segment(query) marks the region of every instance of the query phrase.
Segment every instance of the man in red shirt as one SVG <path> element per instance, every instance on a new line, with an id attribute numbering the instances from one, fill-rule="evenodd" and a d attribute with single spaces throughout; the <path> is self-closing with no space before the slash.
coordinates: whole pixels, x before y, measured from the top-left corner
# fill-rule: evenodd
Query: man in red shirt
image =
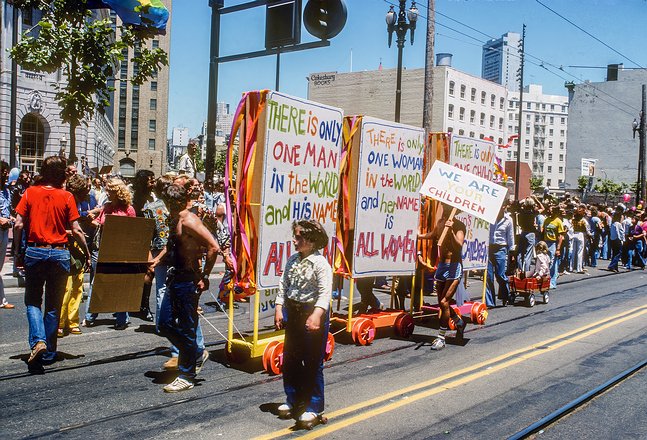
<path id="1" fill-rule="evenodd" d="M 90 267 L 89 253 L 84 234 L 78 222 L 79 216 L 73 195 L 62 188 L 66 179 L 66 164 L 63 158 L 56 156 L 50 156 L 44 160 L 40 173 L 42 178 L 38 184 L 27 189 L 16 209 L 17 214 L 14 233 L 19 237 L 26 228 L 27 246 L 24 252 L 25 282 L 25 302 L 29 327 L 29 341 L 31 352 L 28 361 L 29 371 L 33 373 L 44 373 L 43 364 L 56 361 L 57 331 L 60 311 L 70 267 L 70 255 L 67 247 L 68 239 L 66 230 L 70 229 L 85 253 L 86 259 L 86 267 Z M 45 314 L 41 309 L 43 298 L 43 287 L 45 295 Z"/>

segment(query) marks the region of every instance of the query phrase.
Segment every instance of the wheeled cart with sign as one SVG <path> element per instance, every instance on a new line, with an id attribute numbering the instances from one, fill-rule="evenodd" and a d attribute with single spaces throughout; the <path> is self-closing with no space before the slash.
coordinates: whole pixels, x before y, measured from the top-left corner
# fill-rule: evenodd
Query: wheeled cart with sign
<path id="1" fill-rule="evenodd" d="M 232 275 L 225 288 L 224 300 L 228 302 L 229 321 L 225 354 L 230 363 L 235 364 L 252 359 L 261 359 L 265 370 L 276 375 L 282 371 L 284 331 L 259 332 L 259 320 L 273 315 L 273 302 L 261 312 L 261 295 L 277 287 L 287 260 L 294 251 L 292 244 L 292 221 L 307 218 L 317 218 L 324 227 L 330 238 L 330 244 L 324 248 L 323 254 L 331 259 L 335 232 L 334 209 L 337 203 L 338 159 L 340 153 L 343 110 L 272 91 L 263 90 L 245 93 L 235 113 L 226 157 L 225 176 L 225 192 L 227 211 L 227 223 L 231 238 L 231 254 Z M 234 333 L 234 301 L 251 296 L 253 329 L 252 334 Z M 334 350 L 334 338 L 329 334 L 325 359 L 330 359 Z M 235 170 L 235 150 L 240 156 Z M 239 139 L 238 149 L 234 145 L 234 139 Z"/>
<path id="2" fill-rule="evenodd" d="M 382 328 L 392 328 L 399 337 L 408 338 L 413 334 L 415 327 L 414 321 L 410 314 L 404 311 L 392 309 L 370 311 L 362 314 L 353 315 L 353 299 L 355 287 L 355 279 L 350 279 L 349 308 L 347 314 L 337 312 L 332 314 L 331 321 L 331 327 L 340 327 L 346 331 L 357 345 L 370 345 L 375 338 L 377 329 Z"/>
<path id="3" fill-rule="evenodd" d="M 541 294 L 544 304 L 549 303 L 550 277 L 547 276 L 539 278 L 531 277 L 522 279 L 514 276 L 509 277 L 510 295 L 509 304 L 514 305 L 518 296 L 523 296 L 525 305 L 532 308 L 536 303 L 536 295 Z"/>

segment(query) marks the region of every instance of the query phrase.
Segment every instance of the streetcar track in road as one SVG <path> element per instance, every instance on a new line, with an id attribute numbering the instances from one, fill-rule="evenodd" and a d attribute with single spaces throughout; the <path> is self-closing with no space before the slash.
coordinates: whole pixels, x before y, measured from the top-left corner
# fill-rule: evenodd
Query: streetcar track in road
<path id="1" fill-rule="evenodd" d="M 626 370 L 610 379 L 604 383 L 585 393 L 553 412 L 509 437 L 508 440 L 519 440 L 527 438 L 531 435 L 537 433 L 541 430 L 553 425 L 565 416 L 588 403 L 590 401 L 600 396 L 613 387 L 627 380 L 647 366 L 647 358 L 639 363 Z"/>
<path id="2" fill-rule="evenodd" d="M 394 410 L 426 398 L 474 381 L 537 357 L 554 351 L 627 321 L 647 314 L 647 304 L 628 312 L 624 312 L 578 328 L 549 339 L 512 351 L 444 375 L 413 385 L 386 393 L 364 401 L 339 409 L 328 414 L 328 421 L 339 420 L 320 427 L 303 435 L 292 428 L 281 429 L 255 438 L 255 440 L 273 439 L 295 434 L 300 438 L 313 439 L 367 420 L 371 418 Z"/>
<path id="3" fill-rule="evenodd" d="M 131 360 L 141 359 L 153 356 L 163 355 L 168 352 L 168 348 L 157 347 L 159 348 L 132 353 L 128 353 L 104 359 L 100 359 L 65 367 L 57 367 L 46 370 L 46 374 L 50 374 L 100 365 Z M 532 316 L 541 315 L 545 313 L 559 311 L 563 309 L 572 308 L 574 304 L 566 304 L 559 306 L 530 312 L 514 317 L 488 324 L 484 326 L 473 327 L 465 330 L 466 334 L 486 329 L 521 320 Z M 402 346 L 352 358 L 343 361 L 335 362 L 326 365 L 326 369 L 384 355 L 409 348 L 422 345 L 424 343 L 417 341 Z M 612 292 L 607 294 L 586 299 L 577 303 L 578 305 L 612 296 L 629 292 L 639 287 L 635 287 L 618 292 Z M 0 382 L 8 380 L 24 378 L 32 375 L 27 372 L 21 372 L 0 376 Z M 205 344 L 206 348 L 222 346 L 227 343 L 223 339 L 215 342 Z M 106 331 L 88 333 L 88 335 L 109 333 L 114 330 L 104 330 Z M 420 326 L 424 328 L 430 328 L 427 326 Z"/>
<path id="4" fill-rule="evenodd" d="M 62 427 L 29 437 L 39 438 L 83 428 L 119 419 L 138 415 L 209 398 L 221 396 L 280 380 L 282 376 L 271 376 L 254 382 L 243 384 L 230 388 L 213 392 L 205 395 L 181 399 L 152 406 L 104 417 L 90 421 Z M 126 360 L 139 359 L 162 354 L 169 349 L 158 348 L 153 350 L 144 351 L 86 363 L 79 365 L 48 370 L 48 374 L 54 372 L 65 371 Z M 356 362 L 385 355 L 421 345 L 419 341 L 392 348 L 327 364 L 325 368 L 334 368 Z M 574 305 L 570 304 L 543 310 L 539 312 L 534 312 L 495 323 L 488 326 L 489 327 L 515 321 L 519 319 L 551 311 L 556 311 Z M 637 288 L 630 288 L 619 292 L 615 292 L 583 301 L 577 304 L 583 303 L 608 296 L 621 294 Z M 550 340 L 537 344 L 536 350 L 546 352 Z M 28 376 L 29 374 L 0 376 L 0 381 Z M 330 414 L 330 417 L 340 417 L 348 411 L 340 410 Z M 647 307 L 644 306 L 618 316 L 627 316 Z M 226 341 L 219 341 L 207 344 L 208 347 L 213 346 L 224 345 Z M 503 358 L 513 356 L 516 352 L 507 353 Z M 480 327 L 470 329 L 466 332 L 479 331 Z M 467 369 L 472 370 L 480 368 L 478 364 Z M 559 337 L 566 337 L 571 333 L 567 333 Z M 609 321 L 605 320 L 591 326 Z"/>

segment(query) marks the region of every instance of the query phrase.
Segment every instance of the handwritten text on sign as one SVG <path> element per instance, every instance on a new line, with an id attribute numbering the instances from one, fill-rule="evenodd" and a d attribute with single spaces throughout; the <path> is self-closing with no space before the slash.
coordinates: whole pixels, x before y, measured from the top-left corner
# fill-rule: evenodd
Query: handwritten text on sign
<path id="1" fill-rule="evenodd" d="M 421 185 L 425 139 L 425 130 L 372 118 L 364 117 L 362 121 L 358 174 L 356 217 L 354 237 L 353 276 L 360 277 L 389 274 L 410 274 L 415 271 L 416 253 L 415 243 L 420 204 L 419 190 Z"/>
<path id="2" fill-rule="evenodd" d="M 499 148 L 494 142 L 457 135 L 452 135 L 450 143 L 450 151 L 449 164 L 488 180 L 492 181 L 494 177 L 494 163 Z M 466 233 L 462 255 L 464 269 L 483 269 L 487 267 L 490 223 L 466 213 L 460 213 L 455 217 L 466 225 Z"/>
<path id="3" fill-rule="evenodd" d="M 500 208 L 504 201 L 507 192 L 506 188 L 437 160 L 422 185 L 421 194 L 447 204 L 467 213 L 471 214 L 490 223 L 494 223 Z"/>
<path id="4" fill-rule="evenodd" d="M 273 92 L 268 97 L 266 112 L 267 131 L 265 141 L 261 212 L 259 231 L 259 252 L 257 268 L 257 281 L 260 288 L 265 289 L 277 287 L 288 257 L 293 253 L 291 224 L 294 220 L 315 219 L 322 223 L 330 238 L 329 244 L 322 252 L 331 262 L 334 249 L 335 225 L 339 184 L 339 173 L 343 110 Z"/>

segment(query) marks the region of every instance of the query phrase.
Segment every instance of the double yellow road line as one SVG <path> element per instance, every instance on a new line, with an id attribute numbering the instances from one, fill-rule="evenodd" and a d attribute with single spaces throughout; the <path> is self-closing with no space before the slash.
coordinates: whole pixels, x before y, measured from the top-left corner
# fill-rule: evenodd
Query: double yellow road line
<path id="1" fill-rule="evenodd" d="M 298 438 L 307 439 L 314 439 L 357 423 L 451 389 L 474 381 L 539 356 L 564 347 L 578 341 L 641 316 L 647 314 L 647 304 L 628 312 L 624 312 L 570 331 L 557 336 L 501 355 L 456 371 L 413 385 L 403 388 L 339 409 L 328 414 L 329 423 L 306 433 Z M 257 437 L 254 440 L 276 439 L 294 433 L 289 427 Z M 370 409 L 372 407 L 404 395 L 408 397 Z M 358 414 L 334 422 L 334 420 L 355 412 Z"/>

